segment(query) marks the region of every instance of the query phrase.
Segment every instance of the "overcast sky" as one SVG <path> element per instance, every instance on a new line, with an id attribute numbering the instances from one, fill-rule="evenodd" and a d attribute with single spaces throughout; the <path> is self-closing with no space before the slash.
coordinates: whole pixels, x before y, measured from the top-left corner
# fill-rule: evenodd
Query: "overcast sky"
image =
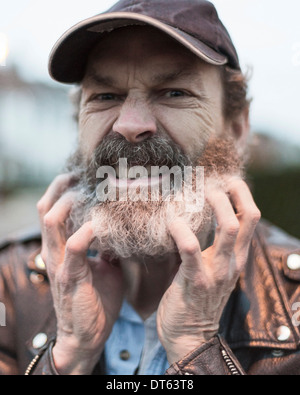
<path id="1" fill-rule="evenodd" d="M 221 18 L 228 29 L 238 50 L 243 68 L 250 67 L 254 70 L 251 85 L 251 93 L 254 99 L 252 110 L 252 127 L 261 129 L 287 140 L 300 144 L 300 0 L 217 0 L 212 0 L 219 12 Z M 0 18 L 0 32 L 8 37 L 10 50 L 7 65 L 15 63 L 26 78 L 30 80 L 41 80 L 51 83 L 47 73 L 47 63 L 50 50 L 62 33 L 80 20 L 104 11 L 116 2 L 113 0 L 86 0 L 82 1 L 70 0 L 0 0 L 1 9 Z"/>

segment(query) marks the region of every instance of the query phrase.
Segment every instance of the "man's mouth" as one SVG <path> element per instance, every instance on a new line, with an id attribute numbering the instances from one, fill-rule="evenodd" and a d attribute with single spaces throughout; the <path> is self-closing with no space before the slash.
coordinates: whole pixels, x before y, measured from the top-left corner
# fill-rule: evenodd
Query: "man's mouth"
<path id="1" fill-rule="evenodd" d="M 132 181 L 139 179 L 145 179 L 153 177 L 154 178 L 158 177 L 161 175 L 160 168 L 157 166 L 146 165 L 148 166 L 133 166 L 125 168 L 126 167 L 115 166 L 114 169 L 116 174 L 116 178 L 120 180 L 124 180 L 124 179 Z"/>
<path id="2" fill-rule="evenodd" d="M 109 174 L 108 178 L 111 186 L 121 189 L 126 188 L 131 186 L 138 187 L 153 187 L 161 184 L 164 179 L 169 176 L 169 172 L 163 171 L 165 170 L 157 166 L 153 166 L 149 165 L 145 166 L 136 166 L 138 165 L 129 167 L 119 166 L 113 167 L 115 174 Z"/>

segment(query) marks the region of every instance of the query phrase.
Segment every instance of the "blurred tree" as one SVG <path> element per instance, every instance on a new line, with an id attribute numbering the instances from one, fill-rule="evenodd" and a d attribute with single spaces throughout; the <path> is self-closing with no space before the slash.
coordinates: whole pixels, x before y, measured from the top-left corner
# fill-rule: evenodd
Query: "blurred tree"
<path id="1" fill-rule="evenodd" d="M 248 179 L 256 202 L 262 213 L 263 217 L 300 239 L 300 147 L 285 142 L 279 141 L 263 133 L 254 133 L 250 147 L 248 173 Z"/>

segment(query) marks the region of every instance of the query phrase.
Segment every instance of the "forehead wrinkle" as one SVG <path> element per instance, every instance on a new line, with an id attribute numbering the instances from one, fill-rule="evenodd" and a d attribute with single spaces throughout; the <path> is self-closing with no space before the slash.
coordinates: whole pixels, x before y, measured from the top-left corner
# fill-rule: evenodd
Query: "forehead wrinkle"
<path id="1" fill-rule="evenodd" d="M 108 58 L 108 64 L 105 63 L 106 59 L 102 60 L 101 64 L 96 60 L 94 65 L 90 65 L 89 69 L 86 75 L 85 79 L 87 83 L 94 83 L 100 86 L 115 88 L 121 88 L 124 83 L 127 87 L 130 83 L 130 79 L 131 81 L 137 80 L 141 83 L 145 78 L 145 71 L 147 75 L 147 72 L 137 62 L 131 61 L 127 59 L 120 60 L 116 62 Z M 98 63 L 100 67 L 97 67 Z M 117 67 L 114 66 L 117 64 Z"/>
<path id="2" fill-rule="evenodd" d="M 86 80 L 91 83 L 95 83 L 98 85 L 108 87 L 115 87 L 117 86 L 117 82 L 115 81 L 113 77 L 106 75 L 101 75 L 94 70 L 93 70 L 87 75 Z"/>
<path id="3" fill-rule="evenodd" d="M 158 85 L 162 84 L 176 81 L 181 80 L 193 81 L 197 75 L 197 81 L 200 80 L 200 72 L 198 71 L 194 72 L 186 67 L 187 66 L 182 66 L 176 70 L 168 72 L 162 72 L 152 76 L 151 81 L 153 84 Z"/>
<path id="4" fill-rule="evenodd" d="M 174 71 L 160 72 L 151 76 L 149 80 L 152 85 L 157 86 L 168 83 L 179 81 L 195 82 L 197 79 L 197 83 L 201 85 L 201 89 L 203 86 L 201 79 L 201 75 L 200 70 L 194 71 L 190 68 L 185 66 L 181 66 Z M 114 88 L 119 88 L 120 86 L 116 79 L 111 76 L 107 75 L 102 75 L 93 68 L 87 76 L 87 81 L 102 86 Z M 126 74 L 128 79 L 130 78 L 129 71 Z M 164 66 L 164 71 L 166 68 Z"/>

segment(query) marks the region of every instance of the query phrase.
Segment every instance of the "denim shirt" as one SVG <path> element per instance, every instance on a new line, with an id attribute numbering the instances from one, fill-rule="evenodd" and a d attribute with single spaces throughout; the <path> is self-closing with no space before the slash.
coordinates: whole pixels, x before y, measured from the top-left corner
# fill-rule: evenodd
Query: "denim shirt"
<path id="1" fill-rule="evenodd" d="M 165 350 L 161 344 L 158 337 L 156 325 L 156 318 L 157 314 L 155 313 L 144 322 L 127 301 L 124 301 L 119 317 L 114 326 L 111 334 L 106 344 L 105 349 L 106 370 L 108 375 L 164 375 L 166 371 L 170 366 L 167 360 L 167 356 Z"/>

